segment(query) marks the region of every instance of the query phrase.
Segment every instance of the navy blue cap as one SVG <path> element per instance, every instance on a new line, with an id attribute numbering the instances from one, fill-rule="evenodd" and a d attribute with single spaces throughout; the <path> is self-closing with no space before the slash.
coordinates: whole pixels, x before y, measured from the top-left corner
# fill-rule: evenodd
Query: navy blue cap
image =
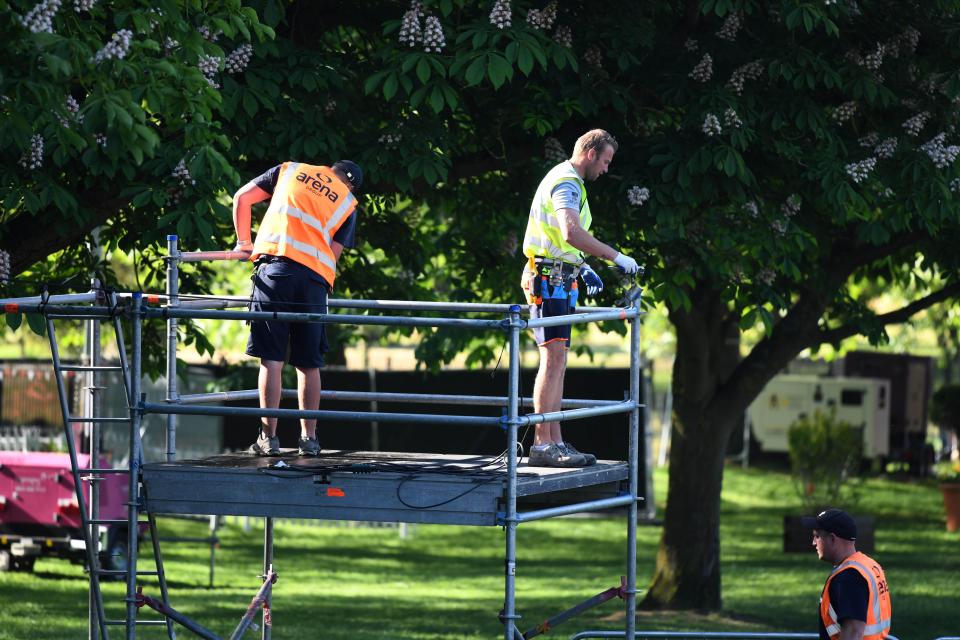
<path id="1" fill-rule="evenodd" d="M 363 172 L 359 165 L 350 160 L 339 160 L 333 164 L 332 169 L 342 172 L 347 178 L 354 190 L 361 187 L 363 180 Z"/>
<path id="2" fill-rule="evenodd" d="M 802 518 L 802 526 L 835 534 L 839 538 L 854 541 L 857 536 L 857 527 L 853 518 L 843 510 L 832 508 L 823 511 L 815 517 L 806 517 Z"/>

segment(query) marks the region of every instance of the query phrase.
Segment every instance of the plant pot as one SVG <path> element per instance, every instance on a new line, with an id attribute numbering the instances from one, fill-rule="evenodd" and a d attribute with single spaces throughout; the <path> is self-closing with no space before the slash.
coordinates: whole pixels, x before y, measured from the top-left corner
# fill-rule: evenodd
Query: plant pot
<path id="1" fill-rule="evenodd" d="M 783 516 L 783 549 L 784 553 L 799 552 L 814 552 L 815 549 L 812 544 L 812 529 L 802 526 L 802 516 Z M 856 542 L 857 550 L 868 554 L 875 551 L 875 518 L 871 516 L 853 516 L 857 528 L 858 536 Z"/>
<path id="2" fill-rule="evenodd" d="M 960 530 L 960 483 L 942 483 L 939 486 L 943 496 L 946 519 L 946 529 L 950 532 L 955 532 Z"/>

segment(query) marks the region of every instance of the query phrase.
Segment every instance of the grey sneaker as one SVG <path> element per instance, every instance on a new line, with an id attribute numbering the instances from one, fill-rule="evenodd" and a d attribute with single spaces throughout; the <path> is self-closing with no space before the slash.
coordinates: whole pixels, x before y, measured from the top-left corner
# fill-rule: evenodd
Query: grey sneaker
<path id="1" fill-rule="evenodd" d="M 280 456 L 279 438 L 275 436 L 271 437 L 267 436 L 261 431 L 255 443 L 249 447 L 249 451 L 255 455 L 260 456 Z"/>
<path id="2" fill-rule="evenodd" d="M 572 455 L 563 450 L 555 443 L 551 443 L 545 449 L 541 450 L 531 447 L 530 455 L 528 461 L 529 466 L 548 467 L 573 468 L 586 466 L 584 457 L 580 454 Z"/>
<path id="3" fill-rule="evenodd" d="M 597 458 L 592 454 L 580 452 L 571 444 L 565 441 L 558 444 L 559 448 L 569 455 L 574 456 L 579 455 L 584 458 L 584 466 L 590 466 L 596 464 Z"/>
<path id="4" fill-rule="evenodd" d="M 309 439 L 311 438 L 300 438 L 298 455 L 303 456 L 317 457 L 320 453 L 321 449 L 317 438 Z"/>

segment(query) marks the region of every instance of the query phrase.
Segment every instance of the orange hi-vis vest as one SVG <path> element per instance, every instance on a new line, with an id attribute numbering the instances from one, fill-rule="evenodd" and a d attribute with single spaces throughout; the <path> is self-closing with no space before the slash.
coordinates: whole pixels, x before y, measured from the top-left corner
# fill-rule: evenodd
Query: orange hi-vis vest
<path id="1" fill-rule="evenodd" d="M 832 579 L 840 572 L 851 568 L 859 572 L 869 586 L 869 598 L 867 610 L 867 618 L 863 636 L 864 640 L 880 640 L 890 634 L 891 618 L 891 600 L 884 572 L 878 563 L 861 552 L 856 552 L 847 558 L 833 570 L 826 582 L 821 596 L 820 609 L 821 620 L 829 636 L 833 639 L 839 638 L 841 627 L 830 601 L 829 589 Z"/>
<path id="2" fill-rule="evenodd" d="M 311 269 L 323 277 L 332 288 L 336 274 L 336 258 L 332 249 L 332 238 L 343 223 L 355 209 L 357 203 L 348 186 L 337 177 L 329 167 L 287 162 L 281 165 L 279 176 L 269 207 L 259 228 L 251 255 L 251 261 L 265 254 L 286 257 Z"/>

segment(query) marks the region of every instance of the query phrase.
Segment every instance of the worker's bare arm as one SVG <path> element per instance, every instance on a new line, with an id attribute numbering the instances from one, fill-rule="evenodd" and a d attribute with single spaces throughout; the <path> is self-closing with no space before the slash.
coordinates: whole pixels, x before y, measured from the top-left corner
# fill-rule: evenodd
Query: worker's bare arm
<path id="1" fill-rule="evenodd" d="M 233 221 L 237 237 L 237 243 L 236 250 L 250 250 L 251 242 L 251 207 L 257 203 L 269 199 L 271 195 L 259 187 L 253 182 L 249 182 L 238 190 L 234 195 L 233 202 Z"/>
<path id="2" fill-rule="evenodd" d="M 578 212 L 572 209 L 564 208 L 557 212 L 561 233 L 566 242 L 584 252 L 611 261 L 618 255 L 618 251 L 597 239 L 580 225 Z"/>

